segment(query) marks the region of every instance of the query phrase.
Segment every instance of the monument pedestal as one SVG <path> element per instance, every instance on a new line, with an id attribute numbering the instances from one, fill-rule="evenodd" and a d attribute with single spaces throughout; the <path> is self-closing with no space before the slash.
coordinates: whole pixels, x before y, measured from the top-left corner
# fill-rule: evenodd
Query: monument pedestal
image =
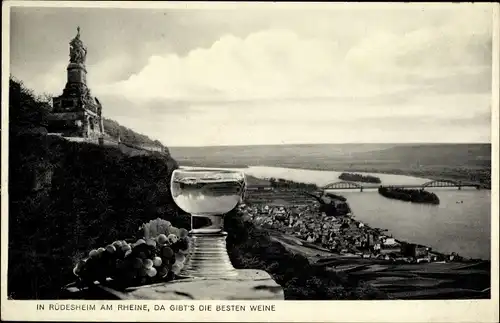
<path id="1" fill-rule="evenodd" d="M 236 275 L 231 277 L 223 278 L 182 278 L 170 282 L 129 288 L 124 291 L 119 291 L 110 287 L 102 285 L 96 285 L 95 288 L 100 290 L 98 294 L 100 299 L 106 299 L 106 293 L 110 298 L 126 300 L 284 300 L 284 295 L 282 287 L 276 283 L 268 273 L 261 270 L 243 269 L 241 270 L 236 270 Z M 91 293 L 95 295 L 98 293 Z"/>

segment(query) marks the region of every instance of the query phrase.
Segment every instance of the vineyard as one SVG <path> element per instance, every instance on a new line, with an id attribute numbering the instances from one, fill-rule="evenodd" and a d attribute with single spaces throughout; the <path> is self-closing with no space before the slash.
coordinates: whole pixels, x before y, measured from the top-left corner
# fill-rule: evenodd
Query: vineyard
<path id="1" fill-rule="evenodd" d="M 310 196 L 304 194 L 301 190 L 285 189 L 274 189 L 276 190 L 266 191 L 263 190 L 259 191 L 248 191 L 246 195 L 245 202 L 249 204 L 256 204 L 277 205 L 292 205 L 310 204 L 315 202 L 315 199 Z"/>

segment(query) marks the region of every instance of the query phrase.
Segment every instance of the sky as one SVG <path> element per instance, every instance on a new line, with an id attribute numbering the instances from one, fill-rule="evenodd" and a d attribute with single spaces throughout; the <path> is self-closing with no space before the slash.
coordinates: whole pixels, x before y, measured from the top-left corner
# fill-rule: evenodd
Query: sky
<path id="1" fill-rule="evenodd" d="M 270 3 L 266 5 L 193 8 L 186 7 L 145 9 L 15 7 L 11 9 L 10 73 L 36 92 L 60 95 L 66 83 L 66 68 L 69 61 L 69 42 L 76 34 L 77 25 L 81 27 L 81 38 L 87 47 L 87 85 L 103 105 L 103 115 L 169 146 L 239 145 L 318 143 L 490 142 L 491 126 L 492 56 L 492 6 L 488 4 L 393 5 L 367 6 L 363 4 L 340 5 L 324 3 L 320 6 L 297 6 Z"/>

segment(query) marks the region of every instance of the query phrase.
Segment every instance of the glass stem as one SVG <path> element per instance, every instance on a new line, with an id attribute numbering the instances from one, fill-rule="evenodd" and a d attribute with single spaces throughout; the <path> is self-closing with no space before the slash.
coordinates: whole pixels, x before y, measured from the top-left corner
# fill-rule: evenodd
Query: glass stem
<path id="1" fill-rule="evenodd" d="M 208 234 L 219 233 L 223 232 L 224 223 L 222 215 L 216 215 L 196 214 L 192 214 L 191 219 L 191 233 L 196 234 Z"/>

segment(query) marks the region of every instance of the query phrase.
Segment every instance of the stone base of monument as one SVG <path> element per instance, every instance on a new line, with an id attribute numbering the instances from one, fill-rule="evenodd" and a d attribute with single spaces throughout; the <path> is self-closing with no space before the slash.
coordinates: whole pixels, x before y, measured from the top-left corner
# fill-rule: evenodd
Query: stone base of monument
<path id="1" fill-rule="evenodd" d="M 120 291 L 105 285 L 96 285 L 93 292 L 86 291 L 68 290 L 69 294 L 69 298 L 80 298 L 106 299 L 107 294 L 110 299 L 135 300 L 284 300 L 284 295 L 282 287 L 275 282 L 269 274 L 264 271 L 248 269 L 237 270 L 237 275 L 225 278 L 182 278 L 169 282 L 130 288 Z"/>

